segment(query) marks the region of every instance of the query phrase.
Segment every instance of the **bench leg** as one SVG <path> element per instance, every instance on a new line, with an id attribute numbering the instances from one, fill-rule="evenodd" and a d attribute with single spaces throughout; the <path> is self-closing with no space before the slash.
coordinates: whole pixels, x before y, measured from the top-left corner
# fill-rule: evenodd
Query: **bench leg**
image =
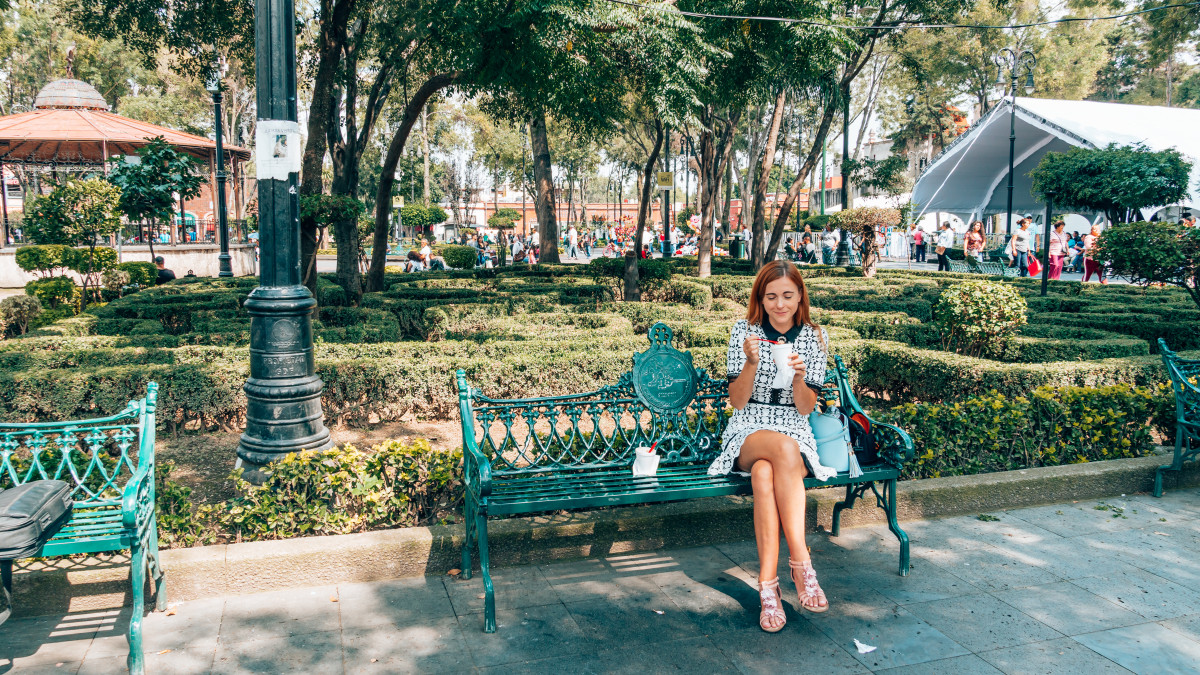
<path id="1" fill-rule="evenodd" d="M 840 532 L 840 518 L 841 512 L 845 509 L 851 509 L 865 486 L 860 485 L 857 490 L 854 485 L 846 485 L 846 496 L 844 500 L 835 504 L 833 508 L 831 534 L 833 536 L 839 536 Z"/>
<path id="2" fill-rule="evenodd" d="M 477 533 L 479 544 L 479 557 L 485 594 L 484 633 L 493 633 L 497 631 L 494 590 L 490 572 L 490 566 L 488 550 L 486 516 L 478 513 L 476 523 Z"/>
<path id="3" fill-rule="evenodd" d="M 144 659 L 142 639 L 142 626 L 145 607 L 145 596 L 146 572 L 148 564 L 145 546 L 142 542 L 136 542 L 131 551 L 132 610 L 128 635 L 129 651 L 127 659 L 127 664 L 130 675 L 144 675 Z"/>
<path id="4" fill-rule="evenodd" d="M 475 535 L 477 512 L 469 493 L 464 500 L 464 526 L 465 532 L 461 552 L 461 578 L 468 580 L 472 578 L 472 571 L 471 548 L 475 543 Z"/>
<path id="5" fill-rule="evenodd" d="M 163 611 L 167 609 L 168 598 L 165 586 L 165 570 L 162 565 L 160 557 L 157 532 L 157 524 L 153 523 L 151 527 L 148 550 L 150 571 L 155 587 L 155 611 Z"/>
<path id="6" fill-rule="evenodd" d="M 909 547 L 909 539 L 907 535 L 898 525 L 897 512 L 897 479 L 887 480 L 885 485 L 886 503 L 885 509 L 887 516 L 889 529 L 898 538 L 900 545 L 900 553 L 899 572 L 900 576 L 907 576 L 909 571 L 910 556 Z"/>

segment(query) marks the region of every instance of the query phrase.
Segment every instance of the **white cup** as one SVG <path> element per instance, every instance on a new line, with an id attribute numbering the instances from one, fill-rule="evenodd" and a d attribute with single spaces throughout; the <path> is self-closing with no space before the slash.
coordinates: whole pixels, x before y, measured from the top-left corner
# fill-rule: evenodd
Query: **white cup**
<path id="1" fill-rule="evenodd" d="M 638 477 L 655 476 L 660 459 L 660 456 L 654 453 L 650 447 L 639 447 L 635 449 L 635 459 L 632 468 L 633 477 Z"/>
<path id="2" fill-rule="evenodd" d="M 789 358 L 792 353 L 792 346 L 788 343 L 785 342 L 781 343 L 772 343 L 770 349 L 772 359 L 778 369 L 771 387 L 775 389 L 782 389 L 787 388 L 794 375 L 794 371 L 790 366 L 788 362 Z"/>

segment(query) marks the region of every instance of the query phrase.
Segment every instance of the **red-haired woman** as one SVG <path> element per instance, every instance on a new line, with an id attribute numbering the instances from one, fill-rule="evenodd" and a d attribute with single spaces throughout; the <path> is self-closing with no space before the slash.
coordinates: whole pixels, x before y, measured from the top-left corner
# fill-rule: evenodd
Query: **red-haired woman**
<path id="1" fill-rule="evenodd" d="M 754 498 L 754 524 L 760 563 L 759 582 L 761 602 L 760 628 L 771 633 L 782 629 L 786 621 L 782 608 L 777 574 L 780 530 L 787 539 L 792 580 L 796 584 L 801 608 L 814 612 L 826 612 L 829 604 L 817 581 L 805 542 L 805 495 L 803 481 L 808 474 L 825 481 L 837 472 L 820 464 L 808 416 L 814 409 L 825 375 L 828 350 L 827 334 L 810 319 L 809 296 L 798 269 L 788 261 L 771 261 L 762 268 L 754 281 L 746 319 L 733 324 L 728 355 L 729 399 L 735 410 L 724 433 L 722 451 L 707 471 L 714 476 L 736 471 L 750 474 Z M 783 388 L 772 388 L 777 371 L 768 343 L 782 340 L 791 346 L 788 362 L 794 373 Z"/>

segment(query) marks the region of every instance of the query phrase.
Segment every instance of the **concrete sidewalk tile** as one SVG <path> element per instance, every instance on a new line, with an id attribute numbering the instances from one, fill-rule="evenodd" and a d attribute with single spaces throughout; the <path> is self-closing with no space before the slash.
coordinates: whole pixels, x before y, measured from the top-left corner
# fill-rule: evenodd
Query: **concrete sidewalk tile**
<path id="1" fill-rule="evenodd" d="M 971 654 L 962 656 L 877 671 L 878 675 L 1002 675 L 1000 671 L 976 655 Z"/>
<path id="2" fill-rule="evenodd" d="M 1005 673 L 1012 675 L 1128 675 L 1130 671 L 1070 638 L 1062 638 L 979 653 L 981 657 Z"/>
<path id="3" fill-rule="evenodd" d="M 1121 570 L 1132 571 L 1137 569 L 1115 557 L 1110 552 L 1092 545 L 1092 536 L 1112 536 L 1110 535 L 1093 535 L 1088 537 L 1070 538 L 1061 538 L 1051 541 L 1016 544 L 1002 548 L 1011 559 L 1048 572 L 1061 579 L 1068 580 L 1094 575 L 1097 570 Z"/>
<path id="4" fill-rule="evenodd" d="M 222 644 L 332 631 L 340 628 L 340 602 L 330 601 L 337 596 L 337 587 L 333 586 L 302 588 L 242 596 L 227 596 L 222 620 L 219 640 Z"/>
<path id="5" fill-rule="evenodd" d="M 1076 579 L 1071 582 L 1120 606 L 1152 620 L 1162 620 L 1200 613 L 1200 593 L 1150 573 L 1137 570 L 1129 572 L 1120 571 L 1109 573 L 1101 572 L 1095 576 Z"/>
<path id="6" fill-rule="evenodd" d="M 453 610 L 445 587 L 439 577 L 425 576 L 386 581 L 340 584 L 336 591 L 339 600 L 337 607 L 341 616 L 341 625 L 343 629 L 370 627 L 388 623 L 403 626 L 427 620 L 434 620 L 453 616 Z"/>
<path id="7" fill-rule="evenodd" d="M 876 670 L 939 660 L 969 654 L 968 650 L 944 633 L 912 613 L 905 607 L 840 602 L 835 604 L 831 597 L 831 610 L 822 614 L 808 614 L 804 617 L 869 669 Z M 878 648 L 867 654 L 858 654 L 854 644 L 855 639 Z M 953 633 L 957 636 L 960 631 L 955 629 Z"/>
<path id="8" fill-rule="evenodd" d="M 1175 514 L 1176 518 L 1194 519 L 1200 515 L 1200 489 L 1195 488 L 1166 490 L 1160 498 L 1148 493 L 1131 495 L 1129 500 L 1143 503 L 1171 514 Z M 1169 515 L 1168 521 L 1173 520 Z"/>
<path id="9" fill-rule="evenodd" d="M 1186 637 L 1195 641 L 1200 642 L 1200 614 L 1196 614 L 1160 622 L 1160 624 Z"/>
<path id="10" fill-rule="evenodd" d="M 663 592 L 687 618 L 706 634 L 737 630 L 757 625 L 760 603 L 759 594 L 753 582 L 741 576 L 727 574 L 711 579 L 673 579 L 659 586 Z M 790 609 L 785 600 L 785 611 Z"/>
<path id="11" fill-rule="evenodd" d="M 766 633 L 757 627 L 711 635 L 710 639 L 736 667 L 740 673 L 760 673 L 774 675 L 781 673 L 823 673 L 838 674 L 867 673 L 871 670 L 858 661 L 842 646 L 802 617 L 793 619 L 778 633 Z M 848 649 L 853 650 L 854 646 L 850 642 Z"/>
<path id="12" fill-rule="evenodd" d="M 1058 582 L 1047 585 L 993 592 L 994 596 L 1038 621 L 1068 636 L 1145 622 L 1144 618 L 1084 589 L 1069 582 Z"/>
<path id="13" fill-rule="evenodd" d="M 652 643 L 628 648 L 604 651 L 597 654 L 590 665 L 596 672 L 617 675 L 642 675 L 648 672 L 668 673 L 677 672 L 693 675 L 732 673 L 737 671 L 735 665 L 722 650 L 707 637 L 694 637 L 676 640 L 657 640 Z M 571 672 L 573 668 L 568 668 L 565 672 Z"/>
<path id="14" fill-rule="evenodd" d="M 1090 500 L 1073 503 L 1012 510 L 1008 514 L 1065 537 L 1073 537 L 1145 527 L 1154 523 L 1161 517 L 1167 517 L 1168 513 L 1144 502 L 1132 500 L 1126 497 L 1114 497 L 1101 500 Z"/>
<path id="15" fill-rule="evenodd" d="M 453 615 L 439 620 L 425 620 L 409 626 L 396 626 L 389 624 L 343 631 L 342 639 L 346 673 L 423 673 L 461 672 L 473 668 L 473 663 L 457 619 Z"/>
<path id="16" fill-rule="evenodd" d="M 625 597 L 652 597 L 660 592 L 657 583 L 645 573 L 626 568 L 618 572 L 605 558 L 537 566 L 562 602 L 573 602 L 597 599 L 613 600 Z M 677 569 L 672 563 L 669 569 Z"/>
<path id="17" fill-rule="evenodd" d="M 652 597 L 622 598 L 614 600 L 599 599 L 566 604 L 567 610 L 588 639 L 596 642 L 598 649 L 617 646 L 629 646 L 661 640 L 674 640 L 694 636 L 701 633 L 700 629 L 691 619 L 688 612 L 682 611 L 664 592 Z"/>
<path id="18" fill-rule="evenodd" d="M 1152 573 L 1193 589 L 1200 588 L 1200 556 L 1187 545 L 1200 537 L 1200 535 L 1190 536 L 1181 536 L 1178 530 L 1167 530 L 1155 527 L 1096 536 L 1088 538 L 1087 544 L 1129 565 Z"/>
<path id="19" fill-rule="evenodd" d="M 916 555 L 917 559 L 939 566 L 959 578 L 979 588 L 990 591 L 1039 585 L 1060 581 L 1061 578 L 1047 570 L 1032 564 L 1027 556 L 1016 550 L 988 546 L 977 549 L 927 551 Z"/>
<path id="20" fill-rule="evenodd" d="M 905 606 L 915 615 L 946 634 L 952 635 L 956 641 L 974 652 L 996 649 L 1061 637 L 1060 633 L 990 595 L 980 594 Z"/>
<path id="21" fill-rule="evenodd" d="M 519 663 L 569 655 L 591 654 L 597 651 L 590 637 L 585 635 L 563 604 L 556 604 L 497 611 L 498 631 L 488 634 L 483 632 L 484 618 L 482 612 L 458 617 L 458 621 L 476 666 L 483 667 Z"/>
<path id="22" fill-rule="evenodd" d="M 225 603 L 225 598 L 208 598 L 170 604 L 166 612 L 150 612 L 143 619 L 143 644 L 145 652 L 156 652 L 166 649 L 178 650 L 205 647 L 215 647 L 218 640 Z M 123 616 L 128 616 L 127 612 L 122 612 Z"/>
<path id="23" fill-rule="evenodd" d="M 981 589 L 967 582 L 943 568 L 932 564 L 923 564 L 919 559 L 917 565 L 911 568 L 909 576 L 900 576 L 895 567 L 881 568 L 876 566 L 853 568 L 846 568 L 845 573 L 851 577 L 854 582 L 881 594 L 897 604 L 905 604 L 930 601 L 970 594 L 979 593 Z"/>
<path id="24" fill-rule="evenodd" d="M 77 615 L 11 619 L 0 628 L 0 662 L 8 658 L 15 669 L 61 662 L 65 664 L 82 661 L 85 656 L 98 629 L 98 623 L 90 618 L 81 618 Z"/>
<path id="25" fill-rule="evenodd" d="M 1200 663 L 1200 644 L 1158 624 L 1148 623 L 1135 626 L 1119 628 L 1077 636 L 1073 638 L 1108 659 L 1134 672 L 1146 675 L 1188 673 L 1195 673 Z"/>
<path id="26" fill-rule="evenodd" d="M 211 672 L 215 656 L 215 646 L 207 648 L 171 650 L 150 652 L 145 655 L 146 672 L 155 675 L 203 675 Z M 86 658 L 78 671 L 78 675 L 109 675 L 127 672 L 127 655 Z"/>
<path id="27" fill-rule="evenodd" d="M 492 569 L 492 579 L 497 608 L 512 609 L 560 602 L 559 596 L 539 568 L 534 566 Z M 444 577 L 442 581 L 455 613 L 459 616 L 483 610 L 485 601 L 482 575 L 476 571 L 469 581 L 456 577 Z"/>
<path id="28" fill-rule="evenodd" d="M 18 675 L 73 675 L 77 673 L 82 664 L 79 662 L 50 662 L 38 665 L 23 666 L 9 670 L 11 664 L 0 657 L 0 672 L 7 673 L 14 673 Z"/>
<path id="29" fill-rule="evenodd" d="M 343 653 L 340 631 L 331 631 L 220 644 L 217 649 L 211 672 L 223 675 L 239 674 L 290 673 L 310 673 L 324 675 L 335 675 L 343 672 Z"/>

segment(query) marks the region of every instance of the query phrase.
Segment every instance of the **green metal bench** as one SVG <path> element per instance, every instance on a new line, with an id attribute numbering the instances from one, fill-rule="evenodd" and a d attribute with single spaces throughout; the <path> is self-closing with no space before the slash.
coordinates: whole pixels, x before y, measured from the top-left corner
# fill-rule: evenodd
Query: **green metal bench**
<path id="1" fill-rule="evenodd" d="M 1180 471 L 1185 461 L 1200 459 L 1200 360 L 1183 359 L 1167 347 L 1165 340 L 1160 337 L 1158 344 L 1172 386 L 1176 407 L 1176 441 L 1172 463 L 1156 469 L 1153 495 L 1161 498 L 1163 490 L 1162 485 L 1164 471 Z"/>
<path id="2" fill-rule="evenodd" d="M 469 579 L 472 572 L 471 548 L 477 545 L 485 595 L 484 632 L 496 631 L 494 591 L 489 569 L 487 518 L 568 509 L 650 503 L 752 493 L 749 478 L 738 475 L 709 476 L 706 469 L 720 452 L 721 438 L 731 409 L 728 403 L 728 382 L 694 368 L 691 354 L 673 349 L 671 329 L 659 322 L 649 329 L 650 348 L 633 356 L 633 369 L 623 374 L 616 383 L 591 392 L 552 397 L 521 399 L 492 399 L 468 384 L 464 370 L 457 372 L 464 452 L 466 538 L 462 551 L 462 575 Z M 870 490 L 886 513 L 889 526 L 900 542 L 899 574 L 908 575 L 909 540 L 896 521 L 897 478 L 913 451 L 911 439 L 901 428 L 870 421 L 880 449 L 881 462 L 863 467 L 863 476 L 852 478 L 845 472 L 823 482 L 807 477 L 805 487 L 846 486 L 845 499 L 834 507 L 831 534 L 839 534 L 841 512 Z M 838 356 L 824 383 L 830 396 L 836 395 L 847 412 L 863 412 L 852 392 L 845 366 Z M 635 448 L 656 443 L 661 460 L 656 477 L 633 477 L 631 470 Z"/>
<path id="3" fill-rule="evenodd" d="M 44 545 L 35 558 L 131 550 L 133 611 L 128 633 L 130 649 L 127 662 L 130 674 L 144 673 L 142 636 L 146 575 L 149 571 L 155 585 L 157 611 L 165 609 L 164 571 L 160 562 L 155 515 L 154 453 L 157 384 L 149 382 L 145 399 L 129 402 L 121 412 L 108 417 L 87 420 L 43 423 L 0 424 L 0 488 L 8 488 L 34 480 L 55 479 L 74 484 L 74 510 L 71 519 Z M 5 589 L 12 591 L 12 561 L 1 561 L 0 571 Z"/>
<path id="4" fill-rule="evenodd" d="M 970 271 L 983 274 L 994 275 L 1010 278 L 1016 278 L 1020 271 L 1016 268 L 1008 267 L 1006 263 L 993 261 L 981 262 L 969 256 L 966 261 Z"/>
<path id="5" fill-rule="evenodd" d="M 949 262 L 951 272 L 967 274 L 975 272 L 965 260 L 961 261 L 950 259 Z"/>

